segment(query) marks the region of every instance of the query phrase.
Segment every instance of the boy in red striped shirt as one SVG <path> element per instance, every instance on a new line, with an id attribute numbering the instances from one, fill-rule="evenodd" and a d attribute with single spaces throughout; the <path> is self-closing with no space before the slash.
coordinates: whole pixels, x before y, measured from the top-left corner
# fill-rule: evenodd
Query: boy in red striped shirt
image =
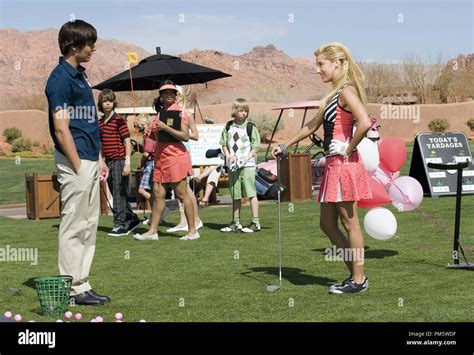
<path id="1" fill-rule="evenodd" d="M 102 146 L 102 154 L 110 171 L 109 177 L 107 181 L 113 196 L 113 204 L 114 226 L 108 235 L 113 236 L 118 236 L 127 235 L 140 225 L 140 221 L 137 215 L 133 213 L 132 209 L 129 202 L 128 189 L 129 185 L 131 148 L 130 133 L 127 124 L 126 119 L 115 113 L 116 101 L 115 95 L 113 91 L 109 89 L 105 89 L 99 94 L 98 103 L 98 110 L 103 113 L 103 117 L 99 121 L 100 135 Z"/>

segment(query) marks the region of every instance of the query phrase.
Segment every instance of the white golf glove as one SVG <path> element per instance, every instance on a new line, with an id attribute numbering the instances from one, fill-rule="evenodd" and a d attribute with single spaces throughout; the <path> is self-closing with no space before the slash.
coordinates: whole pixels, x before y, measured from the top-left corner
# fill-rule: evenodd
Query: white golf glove
<path id="1" fill-rule="evenodd" d="M 344 157 L 348 156 L 347 149 L 349 145 L 349 141 L 344 142 L 338 141 L 340 140 L 333 139 L 330 144 L 329 147 L 329 154 L 332 155 L 340 155 Z"/>

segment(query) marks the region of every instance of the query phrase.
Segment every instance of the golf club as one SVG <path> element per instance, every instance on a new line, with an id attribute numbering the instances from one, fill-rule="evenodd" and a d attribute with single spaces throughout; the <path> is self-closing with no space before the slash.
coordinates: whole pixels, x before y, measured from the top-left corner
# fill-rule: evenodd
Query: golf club
<path id="1" fill-rule="evenodd" d="M 276 156 L 277 166 L 277 194 L 278 216 L 278 244 L 279 266 L 279 280 L 278 285 L 267 285 L 266 289 L 269 293 L 277 290 L 281 288 L 282 274 L 282 250 L 281 219 L 281 195 L 280 172 L 280 166 L 281 154 Z"/>
<path id="2" fill-rule="evenodd" d="M 107 202 L 108 207 L 109 207 L 111 212 L 113 211 L 112 206 L 111 206 L 104 187 L 103 188 L 102 182 L 99 182 L 100 187 L 105 198 Z"/>

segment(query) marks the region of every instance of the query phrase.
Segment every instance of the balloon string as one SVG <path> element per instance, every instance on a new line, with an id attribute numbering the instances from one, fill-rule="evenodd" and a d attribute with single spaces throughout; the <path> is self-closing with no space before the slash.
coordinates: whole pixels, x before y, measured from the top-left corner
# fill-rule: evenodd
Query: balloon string
<path id="1" fill-rule="evenodd" d="M 416 208 L 420 213 L 420 214 L 426 218 L 430 221 L 435 225 L 450 238 L 454 237 L 452 232 L 451 234 L 447 227 L 438 222 L 429 214 L 425 211 L 418 207 Z M 399 191 L 409 204 L 415 206 L 415 205 L 410 199 L 401 189 L 394 181 L 392 183 Z M 472 254 L 473 252 L 466 244 L 459 240 L 459 242 L 463 248 L 467 250 Z"/>

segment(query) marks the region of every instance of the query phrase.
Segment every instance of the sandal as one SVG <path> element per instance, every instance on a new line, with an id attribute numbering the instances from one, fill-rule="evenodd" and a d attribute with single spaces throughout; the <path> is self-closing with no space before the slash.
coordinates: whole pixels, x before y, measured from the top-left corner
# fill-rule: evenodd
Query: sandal
<path id="1" fill-rule="evenodd" d="M 210 202 L 206 201 L 200 200 L 199 203 L 199 207 L 202 208 L 208 207 L 209 203 Z"/>

